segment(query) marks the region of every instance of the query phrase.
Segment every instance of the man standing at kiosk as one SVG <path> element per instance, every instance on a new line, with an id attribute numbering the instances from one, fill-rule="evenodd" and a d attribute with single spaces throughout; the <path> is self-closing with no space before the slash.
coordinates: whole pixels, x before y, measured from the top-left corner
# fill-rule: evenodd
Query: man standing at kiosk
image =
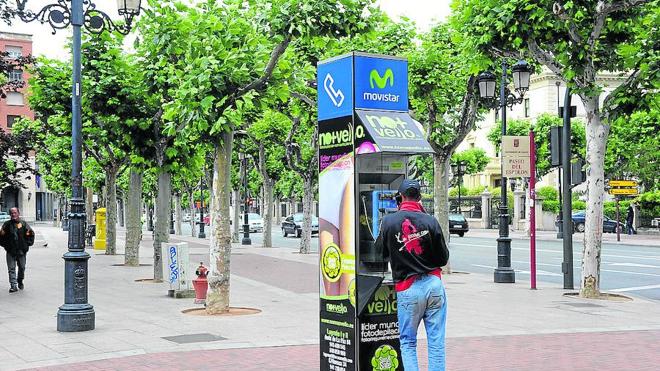
<path id="1" fill-rule="evenodd" d="M 417 331 L 420 323 L 423 318 L 428 339 L 429 370 L 445 370 L 445 331 L 447 307 L 445 289 L 441 279 L 441 267 L 447 264 L 449 255 L 438 220 L 426 214 L 420 202 L 421 198 L 420 185 L 418 181 L 405 179 L 398 190 L 402 198 L 398 212 L 384 216 L 376 245 L 382 246 L 385 257 L 389 258 L 397 296 L 397 307 L 403 365 L 406 371 L 414 371 L 419 370 L 417 356 Z"/>

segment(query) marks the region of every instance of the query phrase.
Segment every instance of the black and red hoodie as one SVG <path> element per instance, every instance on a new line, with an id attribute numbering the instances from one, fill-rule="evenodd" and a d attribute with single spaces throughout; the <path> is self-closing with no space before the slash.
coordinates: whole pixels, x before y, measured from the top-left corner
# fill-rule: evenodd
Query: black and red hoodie
<path id="1" fill-rule="evenodd" d="M 418 275 L 427 274 L 433 274 L 440 277 L 441 267 L 447 264 L 449 257 L 449 252 L 443 237 L 439 223 L 433 216 L 426 214 L 419 202 L 403 201 L 398 212 L 384 216 L 376 243 L 378 245 L 383 245 L 383 251 L 386 259 L 389 258 L 396 291 L 403 291 L 411 286 Z"/>

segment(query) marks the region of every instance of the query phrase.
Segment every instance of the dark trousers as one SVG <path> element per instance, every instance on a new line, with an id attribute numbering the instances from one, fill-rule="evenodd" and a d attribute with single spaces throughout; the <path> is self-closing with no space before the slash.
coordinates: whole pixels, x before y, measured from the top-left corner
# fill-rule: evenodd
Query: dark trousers
<path id="1" fill-rule="evenodd" d="M 24 278 L 26 262 L 26 255 L 14 256 L 8 253 L 6 255 L 7 268 L 8 266 L 9 281 L 11 286 L 17 286 L 18 282 L 22 282 Z M 16 266 L 18 266 L 18 276 L 16 273 Z"/>

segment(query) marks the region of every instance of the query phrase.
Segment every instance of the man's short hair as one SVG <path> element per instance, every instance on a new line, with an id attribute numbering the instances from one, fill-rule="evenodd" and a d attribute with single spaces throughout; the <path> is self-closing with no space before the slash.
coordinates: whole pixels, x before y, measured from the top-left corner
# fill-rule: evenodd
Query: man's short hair
<path id="1" fill-rule="evenodd" d="M 417 200 L 421 199 L 421 194 L 419 189 L 412 187 L 406 190 L 401 194 L 407 199 Z"/>

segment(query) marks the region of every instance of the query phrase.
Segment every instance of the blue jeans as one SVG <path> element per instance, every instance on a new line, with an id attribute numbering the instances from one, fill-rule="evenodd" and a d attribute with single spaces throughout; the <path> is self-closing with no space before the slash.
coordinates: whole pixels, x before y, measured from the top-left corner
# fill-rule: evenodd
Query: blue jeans
<path id="1" fill-rule="evenodd" d="M 409 289 L 397 293 L 397 310 L 398 316 L 402 359 L 405 371 L 419 371 L 417 356 L 417 333 L 420 322 L 423 318 L 427 335 L 428 347 L 429 371 L 445 371 L 445 333 L 447 309 L 447 305 L 445 289 L 441 279 L 433 275 L 424 275 L 418 277 Z"/>

